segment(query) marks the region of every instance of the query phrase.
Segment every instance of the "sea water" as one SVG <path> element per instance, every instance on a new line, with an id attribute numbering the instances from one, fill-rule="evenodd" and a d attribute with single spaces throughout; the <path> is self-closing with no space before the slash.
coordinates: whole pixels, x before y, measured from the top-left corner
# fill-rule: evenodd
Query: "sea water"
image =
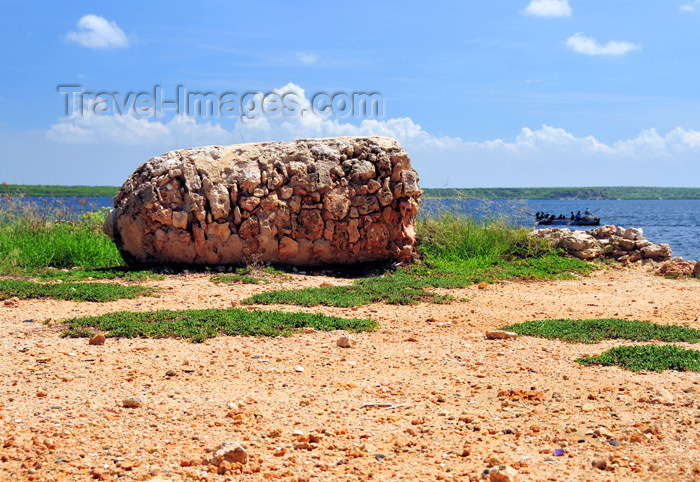
<path id="1" fill-rule="evenodd" d="M 558 216 L 562 213 L 569 220 L 572 211 L 582 213 L 587 209 L 601 219 L 601 225 L 609 224 L 626 227 L 642 228 L 647 239 L 655 243 L 666 243 L 670 245 L 674 256 L 679 256 L 689 260 L 700 260 L 700 200 L 533 200 L 513 201 L 453 200 L 423 199 L 423 212 L 430 213 L 445 210 L 468 214 L 476 217 L 505 216 L 522 226 L 533 226 L 535 221 L 533 214 L 537 212 L 544 212 Z M 584 226 L 573 226 L 568 229 L 582 230 L 591 229 Z"/>

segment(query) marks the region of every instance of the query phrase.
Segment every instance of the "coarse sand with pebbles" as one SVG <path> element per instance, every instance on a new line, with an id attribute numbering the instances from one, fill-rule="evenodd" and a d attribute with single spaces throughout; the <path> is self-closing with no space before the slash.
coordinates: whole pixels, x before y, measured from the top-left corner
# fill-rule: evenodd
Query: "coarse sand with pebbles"
<path id="1" fill-rule="evenodd" d="M 349 283 L 345 279 L 297 274 L 270 285 L 211 284 L 208 273 L 175 275 L 142 284 L 161 288 L 160 296 L 103 303 L 21 299 L 16 306 L 0 306 L 2 357 L 0 374 L 0 480 L 386 480 L 480 480 L 488 467 L 510 466 L 486 477 L 495 480 L 700 480 L 700 372 L 635 373 L 612 367 L 582 367 L 573 362 L 578 357 L 597 354 L 624 341 L 610 341 L 589 345 L 522 337 L 512 340 L 487 340 L 483 333 L 506 324 L 535 319 L 619 317 L 700 328 L 700 281 L 659 278 L 644 270 L 605 270 L 577 280 L 536 282 L 516 281 L 449 291 L 462 301 L 447 305 L 425 304 L 406 306 L 374 305 L 349 309 L 318 307 L 304 310 L 346 317 L 372 318 L 382 325 L 376 331 L 349 335 L 354 346 L 342 349 L 336 341 L 347 333 L 306 330 L 291 337 L 263 338 L 221 336 L 201 344 L 175 339 L 107 339 L 103 345 L 89 345 L 87 339 L 61 338 L 61 319 L 124 310 L 226 308 L 261 290 Z M 215 450 L 225 441 L 242 445 L 228 460 L 210 465 Z M 258 306 L 250 309 L 301 310 L 290 306 Z M 233 456 L 247 453 L 247 464 L 237 464 Z"/>

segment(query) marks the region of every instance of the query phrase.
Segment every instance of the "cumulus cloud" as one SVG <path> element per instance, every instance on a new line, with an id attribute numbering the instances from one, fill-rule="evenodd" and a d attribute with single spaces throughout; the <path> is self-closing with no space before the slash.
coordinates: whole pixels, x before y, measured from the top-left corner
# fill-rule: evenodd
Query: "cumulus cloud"
<path id="1" fill-rule="evenodd" d="M 572 10 L 567 0 L 532 0 L 524 11 L 525 14 L 534 16 L 551 17 L 566 17 L 571 16 Z"/>
<path id="2" fill-rule="evenodd" d="M 622 56 L 634 50 L 641 48 L 641 45 L 629 42 L 610 41 L 602 46 L 595 38 L 587 36 L 579 32 L 567 39 L 567 46 L 579 53 L 592 56 L 602 55 L 613 56 Z"/>
<path id="3" fill-rule="evenodd" d="M 692 12 L 696 11 L 700 5 L 700 0 L 694 0 L 696 1 L 689 2 L 680 6 L 679 8 L 681 11 Z"/>
<path id="4" fill-rule="evenodd" d="M 318 59 L 318 58 L 315 54 L 309 53 L 300 52 L 296 52 L 296 56 L 301 63 L 308 65 L 315 64 Z"/>
<path id="5" fill-rule="evenodd" d="M 78 30 L 69 32 L 66 36 L 66 41 L 78 43 L 84 47 L 96 49 L 125 47 L 129 45 L 129 40 L 123 30 L 114 22 L 109 21 L 103 17 L 97 15 L 89 14 L 81 17 L 77 24 Z"/>
<path id="6" fill-rule="evenodd" d="M 650 128 L 633 137 L 606 144 L 592 136 L 578 136 L 562 128 L 545 125 L 538 128 L 524 127 L 510 139 L 472 140 L 430 133 L 410 118 L 366 119 L 356 123 L 309 111 L 311 103 L 301 86 L 291 83 L 275 91 L 279 94 L 295 93 L 301 101 L 300 108 L 308 110 L 304 115 L 270 117 L 262 116 L 251 119 L 239 119 L 227 126 L 212 121 L 204 122 L 193 117 L 176 116 L 169 120 L 123 116 L 76 115 L 60 119 L 45 134 L 56 152 L 63 146 L 69 147 L 72 156 L 91 155 L 101 160 L 90 159 L 89 165 L 97 172 L 118 172 L 117 179 L 85 179 L 82 183 L 117 183 L 148 157 L 176 148 L 215 144 L 223 145 L 244 142 L 271 141 L 289 141 L 300 138 L 383 135 L 396 138 L 410 155 L 424 187 L 621 185 L 678 185 L 678 172 L 684 172 L 685 179 L 700 179 L 700 131 L 677 128 L 664 134 Z M 131 164 L 125 164 L 124 159 L 132 159 Z"/>

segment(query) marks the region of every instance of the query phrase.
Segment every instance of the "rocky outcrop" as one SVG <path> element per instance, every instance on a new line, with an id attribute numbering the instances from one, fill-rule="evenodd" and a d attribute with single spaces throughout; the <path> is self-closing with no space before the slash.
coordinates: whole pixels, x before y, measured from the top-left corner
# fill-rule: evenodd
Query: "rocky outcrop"
<path id="1" fill-rule="evenodd" d="M 685 261 L 681 258 L 674 258 L 669 261 L 662 264 L 655 272 L 656 275 L 671 278 L 693 277 L 695 272 L 700 272 L 700 262 L 689 261 Z"/>
<path id="2" fill-rule="evenodd" d="M 547 228 L 531 232 L 532 236 L 543 237 L 549 239 L 555 247 L 563 249 L 573 256 L 581 259 L 606 258 L 611 258 L 621 262 L 634 262 L 645 259 L 657 261 L 665 261 L 671 258 L 671 247 L 667 244 L 654 244 L 644 238 L 642 229 L 617 227 L 612 225 L 607 225 L 586 231 L 571 231 L 566 228 Z"/>
<path id="3" fill-rule="evenodd" d="M 405 260 L 411 257 L 416 240 L 415 221 L 422 192 L 408 156 L 395 140 L 383 137 L 352 138 L 343 137 L 294 141 L 290 143 L 259 143 L 228 146 L 213 146 L 173 151 L 151 159 L 140 167 L 127 179 L 114 201 L 114 208 L 103 226 L 129 264 L 148 265 L 223 265 L 256 261 L 295 265 L 346 264 L 390 260 Z"/>

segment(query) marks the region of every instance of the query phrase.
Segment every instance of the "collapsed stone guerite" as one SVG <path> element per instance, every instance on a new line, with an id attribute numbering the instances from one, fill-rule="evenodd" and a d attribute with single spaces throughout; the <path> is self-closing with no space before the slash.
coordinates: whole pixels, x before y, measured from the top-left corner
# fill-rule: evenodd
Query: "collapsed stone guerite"
<path id="1" fill-rule="evenodd" d="M 302 266 L 326 264 L 345 264 L 391 260 L 405 260 L 411 257 L 416 240 L 415 221 L 422 192 L 418 184 L 418 175 L 411 167 L 409 157 L 396 141 L 385 137 L 301 139 L 290 143 L 256 143 L 226 146 L 212 146 L 172 151 L 151 159 L 142 165 L 127 179 L 114 201 L 114 208 L 105 221 L 104 230 L 115 243 L 127 263 L 139 265 L 223 265 L 257 261 Z"/>

